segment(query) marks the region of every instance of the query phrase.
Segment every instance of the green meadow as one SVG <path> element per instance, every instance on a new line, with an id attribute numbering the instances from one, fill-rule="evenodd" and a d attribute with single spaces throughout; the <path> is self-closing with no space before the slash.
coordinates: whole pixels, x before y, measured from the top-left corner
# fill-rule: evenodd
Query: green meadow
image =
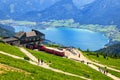
<path id="1" fill-rule="evenodd" d="M 96 55 L 96 53 L 92 53 L 92 55 L 90 51 L 90 53 L 88 52 L 84 52 L 84 55 L 91 60 L 95 62 L 103 64 L 113 68 L 117 68 L 116 69 L 120 70 L 120 59 L 113 58 L 107 57 L 105 60 L 104 56 L 100 55 L 99 56 L 98 58 Z"/>
<path id="2" fill-rule="evenodd" d="M 34 51 L 32 50 L 28 50 L 29 52 L 33 54 L 36 58 L 42 59 L 45 60 L 43 61 L 47 63 L 52 67 L 60 70 L 64 70 L 63 71 L 75 74 L 86 77 L 86 78 L 90 78 L 94 80 L 100 80 L 104 78 L 104 80 L 109 80 L 107 79 L 111 80 L 112 79 L 104 75 L 97 71 L 96 71 L 93 69 L 81 63 L 76 62 L 68 59 L 57 56 L 43 52 Z M 49 63 L 50 62 L 52 63 Z"/>

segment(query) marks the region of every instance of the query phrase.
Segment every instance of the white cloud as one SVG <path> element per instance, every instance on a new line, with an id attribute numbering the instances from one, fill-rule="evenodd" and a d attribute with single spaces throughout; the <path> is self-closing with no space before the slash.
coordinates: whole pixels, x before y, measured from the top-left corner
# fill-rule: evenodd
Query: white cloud
<path id="1" fill-rule="evenodd" d="M 84 5 L 92 3 L 92 2 L 96 0 L 73 0 L 74 4 L 79 8 L 83 7 Z"/>
<path id="2" fill-rule="evenodd" d="M 40 4 L 43 4 L 44 2 L 44 0 L 40 0 Z"/>
<path id="3" fill-rule="evenodd" d="M 14 4 L 10 4 L 10 12 L 13 13 L 14 13 Z"/>

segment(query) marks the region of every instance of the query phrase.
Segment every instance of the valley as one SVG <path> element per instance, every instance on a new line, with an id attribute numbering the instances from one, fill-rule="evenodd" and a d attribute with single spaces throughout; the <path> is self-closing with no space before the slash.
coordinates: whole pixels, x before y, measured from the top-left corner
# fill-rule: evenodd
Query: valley
<path id="1" fill-rule="evenodd" d="M 44 30 L 42 29 L 53 28 L 64 27 L 73 28 L 84 29 L 89 30 L 94 32 L 98 32 L 104 34 L 108 39 L 109 37 L 109 43 L 105 45 L 107 46 L 115 43 L 120 42 L 120 38 L 119 34 L 120 36 L 120 32 L 119 29 L 115 26 L 117 25 L 102 25 L 94 24 L 90 24 L 86 25 L 88 24 L 81 25 L 81 23 L 75 22 L 74 19 L 69 19 L 67 20 L 54 20 L 39 22 L 22 21 L 6 20 L 0 20 L 0 24 L 8 25 L 13 26 L 14 30 L 17 26 L 18 27 L 17 29 L 24 30 L 25 28 L 27 29 L 28 27 L 28 30 L 33 29 Z M 20 26 L 21 28 L 21 29 L 19 28 Z M 18 31 L 20 30 L 16 30 Z"/>

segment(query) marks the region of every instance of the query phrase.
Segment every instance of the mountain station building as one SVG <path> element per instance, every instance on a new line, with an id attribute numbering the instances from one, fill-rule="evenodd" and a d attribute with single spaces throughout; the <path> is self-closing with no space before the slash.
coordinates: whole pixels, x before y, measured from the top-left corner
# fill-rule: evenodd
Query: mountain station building
<path id="1" fill-rule="evenodd" d="M 45 34 L 42 33 L 36 30 L 33 30 L 29 32 L 23 32 L 23 31 L 16 33 L 17 34 L 12 37 L 6 38 L 5 37 L 2 41 L 11 45 L 20 46 L 25 46 L 29 44 L 37 44 L 37 45 L 42 43 L 45 39 Z"/>

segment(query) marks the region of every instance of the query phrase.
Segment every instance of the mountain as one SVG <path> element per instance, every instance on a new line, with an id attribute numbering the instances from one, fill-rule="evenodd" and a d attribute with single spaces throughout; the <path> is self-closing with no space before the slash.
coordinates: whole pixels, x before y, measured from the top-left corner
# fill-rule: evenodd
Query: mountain
<path id="1" fill-rule="evenodd" d="M 15 32 L 15 29 L 13 27 L 1 24 L 0 23 L 0 28 L 2 28 L 8 31 Z"/>
<path id="2" fill-rule="evenodd" d="M 9 37 L 9 36 L 13 36 L 15 32 L 15 29 L 13 27 L 1 24 L 0 25 L 0 36 Z"/>
<path id="3" fill-rule="evenodd" d="M 35 21 L 41 21 L 55 19 L 56 20 L 65 19 L 69 19 L 75 17 L 77 17 L 76 13 L 77 15 L 79 13 L 79 9 L 75 6 L 72 0 L 62 0 L 56 3 L 50 7 L 42 11 L 32 11 L 25 14 L 24 17 L 25 19 Z"/>
<path id="4" fill-rule="evenodd" d="M 0 14 L 4 14 L 5 15 L 0 15 L 0 19 L 7 19 L 12 18 L 12 19 L 20 17 L 20 15 L 21 15 L 27 12 L 35 10 L 35 11 L 39 11 L 43 10 L 48 7 L 52 5 L 57 1 L 59 0 L 0 0 Z"/>
<path id="5" fill-rule="evenodd" d="M 97 0 L 92 3 L 87 5 L 81 12 L 83 13 L 81 19 L 78 20 L 79 22 L 91 24 L 91 23 L 94 24 L 100 24 L 107 25 L 111 24 L 120 25 L 119 20 L 120 22 L 120 18 L 118 17 L 120 17 L 119 13 L 120 15 L 120 1 L 118 0 Z"/>
<path id="6" fill-rule="evenodd" d="M 119 19 L 120 9 L 120 1 L 118 0 L 96 0 L 92 2 L 81 7 L 81 9 L 77 7 L 76 7 L 75 3 L 71 0 L 62 0 L 55 3 L 55 4 L 48 8 L 42 11 L 31 11 L 27 13 L 23 16 L 26 20 L 35 21 L 45 21 L 53 19 L 57 20 L 60 19 L 65 19 L 72 18 L 76 21 L 81 23 L 82 24 L 95 24 L 108 25 L 112 24 L 120 26 L 120 22 L 119 24 L 120 18 Z"/>
<path id="7" fill-rule="evenodd" d="M 56 2 L 61 1 L 65 1 L 63 0 L 0 0 L 0 19 L 7 19 L 12 18 L 12 19 L 20 17 L 21 15 L 26 13 L 30 11 L 39 11 L 44 10 L 49 7 L 56 3 Z M 92 2 L 93 1 L 95 0 L 73 0 L 74 5 L 78 7 L 79 8 L 81 8 L 81 6 L 85 5 Z M 3 14 L 5 15 L 1 15 L 1 13 Z"/>
<path id="8" fill-rule="evenodd" d="M 15 35 L 14 34 L 14 32 L 12 31 L 7 30 L 0 27 L 0 37 L 7 37 Z"/>
<path id="9" fill-rule="evenodd" d="M 120 18 L 119 19 L 120 9 L 120 1 L 118 0 L 1 0 L 0 3 L 0 19 L 7 19 L 11 18 L 17 20 L 21 20 L 36 21 L 40 22 L 41 21 L 47 21 L 52 19 L 57 20 L 64 19 L 68 19 L 72 18 L 73 19 L 77 22 L 80 22 L 80 24 L 95 24 L 108 25 L 112 24 L 114 25 L 118 25 L 119 30 L 120 28 L 120 22 L 119 24 Z"/>
<path id="10" fill-rule="evenodd" d="M 120 57 L 120 43 L 116 43 L 118 44 L 114 44 L 110 46 L 109 46 L 106 48 L 101 49 L 97 51 L 97 52 L 101 54 L 102 52 L 102 55 L 106 55 L 112 57 Z"/>

